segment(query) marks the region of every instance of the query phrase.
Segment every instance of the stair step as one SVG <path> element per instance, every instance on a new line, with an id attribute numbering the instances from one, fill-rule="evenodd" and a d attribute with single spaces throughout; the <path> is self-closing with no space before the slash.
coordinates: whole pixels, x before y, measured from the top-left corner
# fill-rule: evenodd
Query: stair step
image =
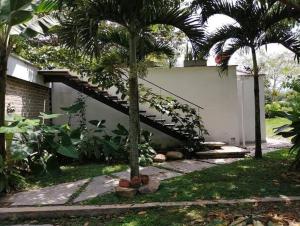
<path id="1" fill-rule="evenodd" d="M 104 95 L 108 95 L 108 92 L 106 91 L 101 91 L 97 90 L 97 93 Z"/>
<path id="2" fill-rule="evenodd" d="M 69 77 L 69 80 L 78 81 L 79 81 L 81 80 L 77 77 L 73 77 L 73 75 L 70 79 Z"/>
<path id="3" fill-rule="evenodd" d="M 111 100 L 118 100 L 118 97 L 116 96 L 108 96 L 107 98 Z"/>
<path id="4" fill-rule="evenodd" d="M 90 84 L 86 81 L 79 80 L 81 81 L 78 83 L 85 84 Z"/>
<path id="5" fill-rule="evenodd" d="M 167 120 L 161 119 L 156 119 L 153 121 L 158 122 L 165 122 Z"/>
<path id="6" fill-rule="evenodd" d="M 170 127 L 174 127 L 176 125 L 174 124 L 164 124 L 164 126 Z"/>
<path id="7" fill-rule="evenodd" d="M 124 100 L 117 100 L 116 102 L 120 104 L 128 104 L 128 102 Z"/>
<path id="8" fill-rule="evenodd" d="M 146 111 L 142 110 L 140 110 L 139 113 L 142 114 L 146 113 Z"/>
<path id="9" fill-rule="evenodd" d="M 146 115 L 147 118 L 155 118 L 157 116 L 155 115 Z"/>

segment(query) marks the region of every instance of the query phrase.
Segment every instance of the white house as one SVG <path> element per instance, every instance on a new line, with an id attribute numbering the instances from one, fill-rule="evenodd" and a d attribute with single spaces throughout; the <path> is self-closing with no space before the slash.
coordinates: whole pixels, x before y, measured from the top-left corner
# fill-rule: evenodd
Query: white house
<path id="1" fill-rule="evenodd" d="M 205 138 L 209 141 L 222 141 L 234 145 L 241 145 L 254 142 L 254 127 L 255 123 L 254 118 L 254 97 L 253 78 L 248 76 L 237 75 L 236 66 L 230 66 L 227 73 L 220 75 L 219 67 L 211 66 L 201 66 L 199 67 L 149 68 L 148 73 L 146 78 L 149 82 L 142 80 L 140 82 L 162 95 L 175 97 L 179 101 L 190 105 L 198 110 L 198 106 L 203 107 L 198 111 L 202 117 L 204 124 L 210 134 Z M 72 105 L 78 95 L 78 91 L 62 83 L 58 83 L 48 84 L 43 81 L 43 77 L 33 65 L 15 56 L 11 56 L 9 60 L 9 65 L 8 70 L 9 80 L 15 80 L 26 83 L 27 90 L 22 88 L 24 95 L 29 93 L 38 88 L 41 91 L 35 91 L 36 97 L 32 94 L 32 102 L 21 101 L 13 102 L 19 98 L 11 98 L 14 96 L 20 96 L 19 88 L 10 89 L 7 99 L 7 103 L 17 106 L 17 113 L 33 116 L 21 108 L 36 109 L 51 111 L 56 114 L 62 111 L 59 108 Z M 100 120 L 105 119 L 108 130 L 114 129 L 118 123 L 128 126 L 128 116 L 125 114 L 91 97 L 87 96 L 87 107 L 86 112 L 88 120 L 96 119 Z M 154 133 L 154 140 L 163 146 L 171 146 L 178 143 L 176 139 L 143 123 L 142 127 Z M 262 139 L 266 140 L 264 108 L 264 82 L 262 76 L 260 81 L 261 99 L 261 117 Z M 66 116 L 55 120 L 54 123 L 60 123 L 65 122 Z M 158 113 L 144 106 L 140 106 L 149 112 Z M 108 90 L 111 94 L 114 89 Z M 31 103 L 32 107 L 28 108 Z M 38 107 L 35 105 L 42 105 Z M 40 101 L 34 101 L 36 99 Z"/>

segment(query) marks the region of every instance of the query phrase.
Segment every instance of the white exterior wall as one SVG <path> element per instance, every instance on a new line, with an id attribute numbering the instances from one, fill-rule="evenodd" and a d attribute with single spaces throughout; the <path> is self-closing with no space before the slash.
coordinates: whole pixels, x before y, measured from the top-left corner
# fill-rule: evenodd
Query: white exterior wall
<path id="1" fill-rule="evenodd" d="M 254 92 L 254 84 L 253 77 L 246 76 L 242 76 L 238 76 L 238 92 L 239 100 L 241 104 L 241 108 L 240 109 L 242 113 L 240 114 L 241 120 L 241 128 L 240 132 L 243 137 L 243 126 L 244 128 L 245 143 L 253 143 L 255 140 L 255 115 Z M 261 112 L 260 116 L 261 120 L 261 129 L 262 141 L 265 142 L 266 140 L 265 113 L 265 111 L 264 104 L 265 106 L 264 85 L 264 79 L 263 75 L 260 79 L 260 104 Z M 241 117 L 244 116 L 244 118 Z M 243 99 L 243 104 L 242 102 Z"/>
<path id="2" fill-rule="evenodd" d="M 90 97 L 86 96 L 86 102 L 87 106 L 86 111 L 86 115 L 87 121 L 92 120 L 106 120 L 105 127 L 106 125 L 106 132 L 110 133 L 110 131 L 116 129 L 118 123 L 119 123 L 128 128 L 129 124 L 129 120 L 128 116 L 100 102 Z M 52 88 L 52 111 L 55 113 L 64 113 L 60 108 L 72 105 L 78 96 L 79 92 L 63 84 L 59 83 L 53 83 Z M 164 147 L 178 145 L 179 143 L 177 140 L 157 130 L 142 123 L 142 129 L 150 131 L 154 134 L 153 139 L 156 143 L 160 144 Z M 66 123 L 68 120 L 67 116 L 63 116 L 53 120 L 54 124 L 59 124 Z M 74 125 L 78 124 L 78 118 L 74 118 L 72 122 L 73 126 Z"/>
<path id="3" fill-rule="evenodd" d="M 214 67 L 157 68 L 150 68 L 146 79 L 204 108 L 200 112 L 206 128 L 210 134 L 205 138 L 209 141 L 222 141 L 231 144 L 239 145 L 242 144 L 243 134 L 242 130 L 241 101 L 241 86 L 236 74 L 236 66 L 230 66 L 227 75 L 220 76 L 218 68 Z M 87 102 L 87 120 L 98 119 L 105 119 L 108 130 L 115 129 L 118 122 L 128 127 L 128 116 L 121 113 L 93 99 L 88 97 Z M 244 81 L 244 117 L 245 141 L 249 143 L 254 141 L 254 104 L 253 87 L 251 79 Z M 53 100 L 52 108 L 55 113 L 61 112 L 60 107 L 71 106 L 78 95 L 77 91 L 62 84 L 53 84 L 52 95 Z M 164 147 L 176 144 L 176 140 L 146 125 L 142 125 L 143 128 L 154 132 L 155 136 L 154 138 L 157 143 L 161 143 Z M 262 118 L 262 139 L 265 140 L 264 111 L 263 98 L 261 98 Z M 145 83 L 146 86 L 153 88 L 154 91 L 160 92 L 157 88 Z M 60 118 L 54 122 L 61 123 L 67 119 Z M 261 81 L 262 92 L 261 96 L 263 97 L 263 81 Z M 171 96 L 163 91 L 160 93 L 167 96 Z M 149 114 L 152 111 L 147 108 Z"/>
<path id="4" fill-rule="evenodd" d="M 240 141 L 239 122 L 239 111 L 236 74 L 235 70 L 235 66 L 229 68 L 228 73 L 229 74 L 220 76 L 218 69 L 215 67 L 186 67 L 166 69 L 158 68 L 151 68 L 148 73 L 147 80 L 151 81 L 168 90 L 204 108 L 204 109 L 200 111 L 204 124 L 210 135 L 205 138 L 209 141 L 222 141 L 231 144 L 238 145 Z"/>
<path id="5" fill-rule="evenodd" d="M 38 84 L 44 86 L 50 87 L 49 84 L 45 84 L 44 81 L 43 76 L 42 76 L 37 73 L 39 69 L 29 62 L 15 55 L 11 54 L 9 58 L 8 57 L 8 62 L 7 75 L 21 79 L 25 81 L 26 81 Z"/>

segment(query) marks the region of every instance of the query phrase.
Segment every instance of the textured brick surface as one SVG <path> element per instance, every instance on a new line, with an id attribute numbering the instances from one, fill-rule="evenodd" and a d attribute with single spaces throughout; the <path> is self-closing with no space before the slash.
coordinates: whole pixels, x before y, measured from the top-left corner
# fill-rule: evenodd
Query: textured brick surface
<path id="1" fill-rule="evenodd" d="M 15 78 L 9 76 L 7 81 L 6 94 L 6 106 L 9 104 L 15 108 L 15 114 L 21 115 L 30 118 L 37 118 L 40 112 L 50 112 L 50 89 L 46 87 Z"/>

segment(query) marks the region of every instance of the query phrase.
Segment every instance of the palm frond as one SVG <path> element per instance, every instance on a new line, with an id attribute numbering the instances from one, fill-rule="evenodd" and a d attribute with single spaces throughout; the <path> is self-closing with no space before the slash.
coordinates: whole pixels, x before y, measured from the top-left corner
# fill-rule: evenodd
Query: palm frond
<path id="1" fill-rule="evenodd" d="M 235 26 L 231 25 L 224 25 L 215 31 L 210 33 L 206 33 L 205 37 L 205 41 L 201 49 L 202 54 L 206 54 L 206 56 L 213 47 L 213 52 L 214 54 L 218 54 L 223 51 L 222 50 L 226 43 L 227 42 L 238 40 L 241 43 L 246 38 L 243 36 L 243 32 L 240 27 Z M 243 44 L 246 45 L 246 43 Z"/>
<path id="2" fill-rule="evenodd" d="M 292 19 L 299 19 L 300 17 L 300 13 L 296 11 L 298 10 L 292 9 L 286 5 L 278 1 L 272 1 L 274 2 L 271 6 L 263 6 L 268 9 L 265 10 L 266 14 L 264 15 L 265 19 L 264 24 L 265 29 L 267 29 L 269 28 L 275 24 L 279 23 L 285 20 Z M 266 3 L 264 4 L 269 4 L 270 5 L 270 3 Z"/>
<path id="3" fill-rule="evenodd" d="M 204 33 L 204 26 L 199 23 L 200 17 L 191 16 L 190 10 L 185 8 L 170 8 L 162 6 L 150 15 L 146 15 L 144 21 L 144 28 L 151 26 L 149 25 L 162 24 L 172 26 L 182 31 L 189 39 L 193 45 L 194 49 L 198 51 L 200 46 L 203 44 Z"/>
<path id="4" fill-rule="evenodd" d="M 274 43 L 278 43 L 282 45 L 294 53 L 295 53 L 297 59 L 299 60 L 300 58 L 300 37 L 298 36 L 290 30 L 290 28 L 282 26 L 277 26 L 271 29 L 270 29 L 266 32 L 264 36 L 262 36 L 259 42 L 259 46 Z"/>
<path id="5" fill-rule="evenodd" d="M 217 14 L 222 14 L 228 16 L 237 21 L 240 16 L 241 12 L 239 9 L 238 5 L 239 4 L 234 1 L 218 0 L 194 0 L 192 3 L 192 8 L 197 9 L 201 9 L 201 16 L 203 21 L 207 21 L 209 17 L 210 17 Z M 241 0 L 236 0 L 239 1 Z"/>
<path id="6" fill-rule="evenodd" d="M 219 52 L 219 53 L 222 57 L 222 61 L 220 66 L 221 66 L 222 71 L 226 71 L 228 69 L 228 65 L 230 60 L 235 52 L 242 48 L 245 48 L 243 44 L 238 40 L 234 40 L 236 41 L 229 44 L 224 47 L 222 51 Z"/>

